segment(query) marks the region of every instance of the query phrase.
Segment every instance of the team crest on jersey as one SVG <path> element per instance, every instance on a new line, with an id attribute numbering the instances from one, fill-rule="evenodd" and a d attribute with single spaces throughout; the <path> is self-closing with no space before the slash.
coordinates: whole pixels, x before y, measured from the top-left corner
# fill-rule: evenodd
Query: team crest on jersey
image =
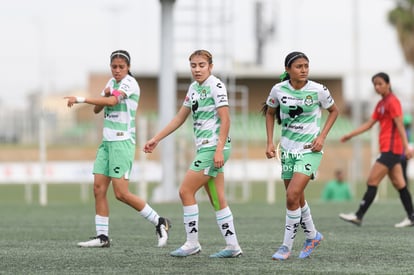
<path id="1" fill-rule="evenodd" d="M 304 104 L 307 106 L 311 106 L 313 104 L 313 100 L 311 95 L 307 95 L 305 99 L 304 100 Z"/>
<path id="2" fill-rule="evenodd" d="M 379 107 L 377 112 L 381 114 L 382 116 L 385 112 L 385 110 L 384 106 L 381 106 Z"/>
<path id="3" fill-rule="evenodd" d="M 206 89 L 202 89 L 204 90 L 201 90 L 200 95 L 200 99 L 206 99 L 207 97 L 207 93 Z"/>

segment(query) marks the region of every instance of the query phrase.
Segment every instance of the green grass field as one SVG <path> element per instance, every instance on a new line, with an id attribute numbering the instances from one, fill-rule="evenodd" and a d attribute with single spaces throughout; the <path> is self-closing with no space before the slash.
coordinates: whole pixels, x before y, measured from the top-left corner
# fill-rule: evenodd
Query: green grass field
<path id="1" fill-rule="evenodd" d="M 50 202 L 48 206 L 40 206 L 36 203 L 24 204 L 22 189 L 0 186 L 0 274 L 413 274 L 413 266 L 414 228 L 395 229 L 393 225 L 404 218 L 404 212 L 398 199 L 381 200 L 373 204 L 366 216 L 361 228 L 341 221 L 337 213 L 354 211 L 358 203 L 357 199 L 351 203 L 322 203 L 317 200 L 310 201 L 313 216 L 317 227 L 324 235 L 325 239 L 314 253 L 310 259 L 300 260 L 297 256 L 303 244 L 304 236 L 300 230 L 296 238 L 291 259 L 281 262 L 271 260 L 271 256 L 282 241 L 285 216 L 285 207 L 282 199 L 272 206 L 258 200 L 247 203 L 234 203 L 230 205 L 234 215 L 238 237 L 244 253 L 242 257 L 234 259 L 209 259 L 209 255 L 222 248 L 224 243 L 217 226 L 212 208 L 205 202 L 200 203 L 200 240 L 203 250 L 199 255 L 183 258 L 172 258 L 168 253 L 183 244 L 185 238 L 182 219 L 182 209 L 180 203 L 153 204 L 154 208 L 162 215 L 169 217 L 173 223 L 168 246 L 164 248 L 157 248 L 154 227 L 126 205 L 111 199 L 110 234 L 112 245 L 109 249 L 83 249 L 76 247 L 76 243 L 95 235 L 93 199 L 86 203 L 79 202 L 79 188 L 60 186 L 50 190 Z"/>

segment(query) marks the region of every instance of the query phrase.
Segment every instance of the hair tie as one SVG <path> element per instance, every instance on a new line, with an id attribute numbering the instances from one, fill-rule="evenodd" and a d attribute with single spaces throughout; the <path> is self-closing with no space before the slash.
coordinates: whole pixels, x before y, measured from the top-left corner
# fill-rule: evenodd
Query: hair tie
<path id="1" fill-rule="evenodd" d="M 284 81 L 285 79 L 288 75 L 287 71 L 285 71 L 279 76 L 280 80 L 280 81 Z"/>

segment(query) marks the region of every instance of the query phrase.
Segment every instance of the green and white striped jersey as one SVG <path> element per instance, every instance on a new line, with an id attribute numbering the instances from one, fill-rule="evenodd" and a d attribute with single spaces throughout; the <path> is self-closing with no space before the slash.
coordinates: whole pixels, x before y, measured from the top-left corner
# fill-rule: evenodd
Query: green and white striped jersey
<path id="1" fill-rule="evenodd" d="M 295 90 L 290 84 L 288 79 L 273 86 L 267 99 L 266 104 L 273 108 L 280 106 L 280 113 L 282 124 L 281 123 L 282 130 L 280 142 L 282 148 L 285 152 L 294 153 L 304 153 L 312 151 L 305 146 L 313 141 L 320 132 L 321 128 L 321 108 L 327 109 L 333 105 L 334 101 L 330 94 L 329 90 L 323 85 L 313 81 L 308 80 L 307 84 L 300 90 Z"/>
<path id="2" fill-rule="evenodd" d="M 112 95 L 114 90 L 122 91 L 126 94 L 126 98 L 122 99 L 119 103 L 114 106 L 104 106 L 104 117 L 103 140 L 106 141 L 115 141 L 126 140 L 130 139 L 135 145 L 136 137 L 136 120 L 135 120 L 140 94 L 140 89 L 138 83 L 134 77 L 128 75 L 118 83 L 112 77 L 108 82 L 105 87 L 110 87 Z"/>
<path id="3" fill-rule="evenodd" d="M 217 77 L 210 75 L 201 85 L 194 81 L 189 88 L 184 101 L 183 106 L 190 108 L 192 111 L 193 125 L 193 129 L 195 137 L 195 142 L 197 150 L 208 147 L 216 146 L 217 144 L 221 122 L 217 114 L 217 108 L 225 106 L 228 106 L 228 97 L 226 87 Z"/>

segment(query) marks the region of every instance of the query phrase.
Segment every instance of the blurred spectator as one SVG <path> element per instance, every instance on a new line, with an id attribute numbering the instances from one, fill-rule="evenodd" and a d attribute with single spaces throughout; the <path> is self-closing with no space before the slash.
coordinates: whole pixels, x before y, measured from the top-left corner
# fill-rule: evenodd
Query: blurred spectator
<path id="1" fill-rule="evenodd" d="M 335 179 L 331 180 L 332 181 L 327 182 L 323 190 L 322 189 L 322 194 L 321 199 L 326 202 L 331 201 L 348 201 L 352 200 L 352 195 L 350 190 L 349 185 L 344 179 L 344 174 L 342 170 L 339 169 L 335 171 Z"/>

